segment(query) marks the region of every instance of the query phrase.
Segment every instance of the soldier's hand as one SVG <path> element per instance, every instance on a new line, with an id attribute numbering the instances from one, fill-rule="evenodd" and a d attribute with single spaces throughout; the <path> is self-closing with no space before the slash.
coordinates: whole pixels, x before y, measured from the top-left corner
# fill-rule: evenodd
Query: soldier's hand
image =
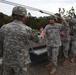
<path id="1" fill-rule="evenodd" d="M 61 18 L 62 22 L 65 22 L 67 20 L 65 18 Z"/>
<path id="2" fill-rule="evenodd" d="M 45 34 L 45 32 L 43 28 L 40 28 L 40 34 L 44 36 Z"/>
<path id="3" fill-rule="evenodd" d="M 60 35 L 64 37 L 67 35 L 63 32 L 60 32 Z"/>

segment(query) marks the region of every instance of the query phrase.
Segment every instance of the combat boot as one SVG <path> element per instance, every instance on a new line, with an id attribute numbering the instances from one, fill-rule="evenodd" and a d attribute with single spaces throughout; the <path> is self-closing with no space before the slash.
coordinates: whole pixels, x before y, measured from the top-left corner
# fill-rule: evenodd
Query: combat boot
<path id="1" fill-rule="evenodd" d="M 69 58 L 70 56 L 70 62 L 73 63 L 74 61 L 75 56 L 73 52 L 71 52 Z"/>
<path id="2" fill-rule="evenodd" d="M 70 60 L 71 63 L 75 62 L 74 61 L 75 56 L 73 54 Z"/>
<path id="3" fill-rule="evenodd" d="M 75 62 L 74 61 L 74 56 L 70 59 L 71 63 Z"/>
<path id="4" fill-rule="evenodd" d="M 67 59 L 65 57 L 62 64 L 62 66 L 65 66 L 67 63 Z"/>
<path id="5" fill-rule="evenodd" d="M 46 64 L 45 67 L 46 68 L 53 66 L 52 65 L 51 61 L 50 63 Z"/>
<path id="6" fill-rule="evenodd" d="M 54 75 L 56 72 L 56 67 L 52 67 L 52 70 L 50 71 L 50 75 Z"/>

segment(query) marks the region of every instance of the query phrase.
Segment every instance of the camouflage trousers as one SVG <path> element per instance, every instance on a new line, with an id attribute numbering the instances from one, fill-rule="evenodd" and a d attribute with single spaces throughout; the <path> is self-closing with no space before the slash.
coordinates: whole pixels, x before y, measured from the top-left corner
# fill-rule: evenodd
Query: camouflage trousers
<path id="1" fill-rule="evenodd" d="M 72 48 L 71 48 L 74 55 L 76 56 L 76 40 L 74 41 L 72 41 Z"/>
<path id="2" fill-rule="evenodd" d="M 10 65 L 3 64 L 3 75 L 27 75 L 27 67 L 22 67 L 19 65 L 18 64 Z"/>
<path id="3" fill-rule="evenodd" d="M 58 58 L 57 57 L 59 53 L 59 48 L 61 47 L 52 47 L 48 46 L 47 48 L 48 52 L 48 60 L 52 62 L 53 66 L 57 67 L 57 63 L 58 59 L 57 61 Z"/>
<path id="4" fill-rule="evenodd" d="M 62 47 L 61 45 L 63 53 L 63 54 L 65 58 L 68 58 L 68 54 L 70 41 L 69 40 L 67 41 L 62 41 Z M 61 51 L 60 50 L 60 52 L 61 52 Z"/>

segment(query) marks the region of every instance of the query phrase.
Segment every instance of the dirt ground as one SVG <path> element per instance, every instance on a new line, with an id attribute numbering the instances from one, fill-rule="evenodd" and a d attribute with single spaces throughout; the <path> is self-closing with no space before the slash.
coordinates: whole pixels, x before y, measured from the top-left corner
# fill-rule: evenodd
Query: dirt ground
<path id="1" fill-rule="evenodd" d="M 30 68 L 28 69 L 28 75 L 49 75 L 49 73 L 51 69 L 51 67 L 50 68 L 45 68 L 44 66 L 45 66 L 46 63 L 47 63 L 47 61 L 42 61 L 42 62 L 35 63 L 34 65 L 30 66 Z M 67 63 L 66 66 L 63 66 L 60 63 L 58 65 L 57 71 L 55 75 L 76 75 L 76 58 L 74 63 L 72 63 L 68 60 L 68 61 Z M 60 61 L 59 62 L 60 62 Z"/>
<path id="2" fill-rule="evenodd" d="M 50 68 L 46 68 L 44 67 L 46 63 L 47 64 L 48 63 L 47 60 L 42 61 L 38 62 L 37 62 L 32 65 L 28 68 L 28 75 L 49 75 L 49 73 L 51 69 L 51 66 Z M 56 74 L 54 75 L 76 75 L 76 58 L 74 63 L 71 63 L 69 60 L 66 65 L 67 66 L 63 66 L 60 64 L 60 60 L 59 62 Z M 2 75 L 1 66 L 0 68 L 0 75 Z"/>

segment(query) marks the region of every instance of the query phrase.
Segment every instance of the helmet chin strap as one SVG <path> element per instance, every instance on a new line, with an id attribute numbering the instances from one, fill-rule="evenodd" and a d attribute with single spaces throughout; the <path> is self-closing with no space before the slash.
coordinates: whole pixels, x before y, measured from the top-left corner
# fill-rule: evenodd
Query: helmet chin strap
<path id="1" fill-rule="evenodd" d="M 52 25 L 54 25 L 54 23 L 49 23 Z"/>

